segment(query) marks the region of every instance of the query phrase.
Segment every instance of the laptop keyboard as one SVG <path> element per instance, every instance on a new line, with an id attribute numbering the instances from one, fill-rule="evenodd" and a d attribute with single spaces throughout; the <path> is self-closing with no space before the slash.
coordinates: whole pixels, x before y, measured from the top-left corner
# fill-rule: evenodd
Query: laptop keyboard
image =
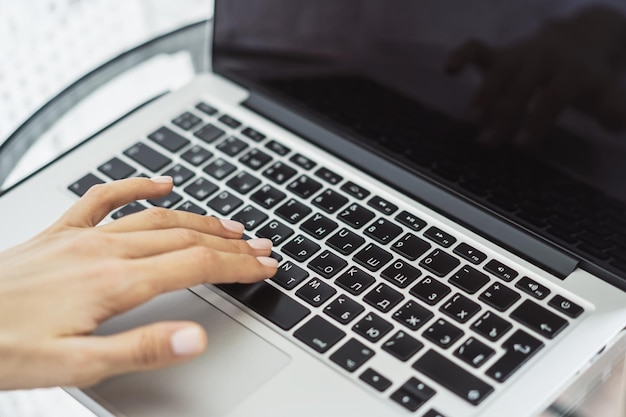
<path id="1" fill-rule="evenodd" d="M 424 416 L 444 416 L 426 405 L 439 391 L 448 390 L 475 407 L 482 403 L 584 312 L 581 306 L 529 276 L 522 276 L 504 260 L 492 258 L 459 235 L 424 221 L 418 210 L 367 189 L 366 178 L 344 178 L 344 173 L 337 172 L 230 116 L 203 101 L 100 165 L 95 172 L 87 174 L 67 187 L 80 197 L 94 184 L 140 175 L 172 175 L 176 188 L 165 197 L 132 203 L 110 214 L 113 220 L 154 206 L 235 219 L 245 225 L 246 237 L 265 237 L 275 242 L 273 256 L 279 260 L 278 272 L 272 279 L 253 284 L 223 284 L 216 287 L 261 316 L 317 356 L 410 411 L 425 411 Z M 403 381 L 372 358 L 385 354 L 406 365 L 411 377 Z"/>

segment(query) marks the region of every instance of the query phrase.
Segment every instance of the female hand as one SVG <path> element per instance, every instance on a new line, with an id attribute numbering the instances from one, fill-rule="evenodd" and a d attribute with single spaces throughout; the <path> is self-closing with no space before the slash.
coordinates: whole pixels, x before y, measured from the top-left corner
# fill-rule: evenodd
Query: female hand
<path id="1" fill-rule="evenodd" d="M 141 304 L 161 293 L 193 286 L 201 283 L 234 282 L 250 283 L 274 276 L 278 262 L 270 256 L 272 243 L 267 239 L 241 240 L 244 227 L 240 223 L 173 210 L 151 208 L 97 227 L 111 210 L 136 200 L 155 198 L 165 195 L 172 190 L 171 177 L 135 178 L 94 186 L 52 226 L 25 243 L 0 253 L 0 390 L 63 385 L 68 386 L 88 386 L 115 374 L 161 367 L 178 363 L 201 353 L 207 345 L 207 338 L 201 326 L 187 322 L 160 322 L 111 336 L 95 336 L 91 333 L 105 320 Z"/>

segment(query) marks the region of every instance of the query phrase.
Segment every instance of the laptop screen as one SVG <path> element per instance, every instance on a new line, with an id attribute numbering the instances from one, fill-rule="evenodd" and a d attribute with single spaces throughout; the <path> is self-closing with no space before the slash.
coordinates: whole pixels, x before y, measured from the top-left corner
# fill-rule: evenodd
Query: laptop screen
<path id="1" fill-rule="evenodd" d="M 362 1 L 216 0 L 212 66 L 214 71 L 323 123 L 356 142 L 457 193 L 483 207 L 512 219 L 517 225 L 541 233 L 592 260 L 603 260 L 626 270 L 626 225 L 626 93 L 626 6 L 622 1 L 534 0 L 479 0 Z M 608 259 L 609 248 L 619 255 Z"/>

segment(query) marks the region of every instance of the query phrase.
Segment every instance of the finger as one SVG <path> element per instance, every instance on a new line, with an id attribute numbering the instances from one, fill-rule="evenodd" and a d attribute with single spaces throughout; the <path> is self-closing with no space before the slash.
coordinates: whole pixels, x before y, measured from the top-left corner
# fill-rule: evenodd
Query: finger
<path id="1" fill-rule="evenodd" d="M 100 227 L 101 230 L 109 232 L 125 232 L 168 229 L 181 227 L 212 235 L 228 238 L 241 238 L 244 230 L 243 224 L 232 220 L 224 219 L 220 219 L 210 216 L 204 216 L 179 210 L 172 210 L 155 207 L 132 214 L 121 218 Z"/>
<path id="2" fill-rule="evenodd" d="M 481 71 L 485 71 L 493 64 L 494 56 L 494 50 L 481 41 L 477 40 L 470 40 L 454 50 L 446 62 L 445 67 L 446 71 L 452 74 L 455 74 L 461 71 L 469 64 L 476 65 Z"/>
<path id="3" fill-rule="evenodd" d="M 112 210 L 136 200 L 155 198 L 165 195 L 172 190 L 173 183 L 171 177 L 156 177 L 151 179 L 145 178 L 131 178 L 93 186 L 63 215 L 59 221 L 62 225 L 77 227 L 93 227 L 105 218 Z"/>

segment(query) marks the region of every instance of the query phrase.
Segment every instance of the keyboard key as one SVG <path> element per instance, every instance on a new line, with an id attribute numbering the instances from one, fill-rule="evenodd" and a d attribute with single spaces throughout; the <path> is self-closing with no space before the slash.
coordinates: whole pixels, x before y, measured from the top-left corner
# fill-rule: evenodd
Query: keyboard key
<path id="1" fill-rule="evenodd" d="M 222 123 L 231 128 L 235 129 L 241 126 L 241 122 L 234 118 L 226 114 L 221 115 L 218 120 Z"/>
<path id="2" fill-rule="evenodd" d="M 404 407 L 410 411 L 415 411 L 437 393 L 431 388 L 416 378 L 412 377 L 407 383 L 403 384 L 400 388 L 391 395 L 391 399 Z"/>
<path id="3" fill-rule="evenodd" d="M 393 318 L 407 327 L 411 330 L 416 330 L 421 327 L 435 315 L 432 312 L 415 301 L 408 301 L 398 310 L 393 314 Z"/>
<path id="4" fill-rule="evenodd" d="M 112 213 L 111 217 L 115 220 L 125 216 L 139 212 L 147 208 L 140 203 L 135 201 L 126 205 L 113 213 Z"/>
<path id="5" fill-rule="evenodd" d="M 331 360 L 349 372 L 353 372 L 361 366 L 375 354 L 373 350 L 357 340 L 352 338 L 330 356 Z"/>
<path id="6" fill-rule="evenodd" d="M 316 278 L 313 278 L 297 290 L 296 295 L 315 307 L 322 305 L 336 293 L 336 289 Z"/>
<path id="7" fill-rule="evenodd" d="M 225 184 L 230 187 L 234 190 L 241 194 L 246 194 L 249 192 L 261 183 L 261 180 L 250 174 L 244 171 L 240 171 Z"/>
<path id="8" fill-rule="evenodd" d="M 479 299 L 500 311 L 505 311 L 515 303 L 520 297 L 518 293 L 502 284 L 495 282 L 480 295 Z"/>
<path id="9" fill-rule="evenodd" d="M 365 229 L 365 234 L 378 242 L 382 244 L 386 244 L 397 237 L 401 233 L 402 229 L 395 224 L 383 218 L 379 218 Z"/>
<path id="10" fill-rule="evenodd" d="M 374 277 L 356 267 L 352 266 L 335 280 L 336 284 L 350 293 L 354 295 L 359 295 L 376 281 Z"/>
<path id="11" fill-rule="evenodd" d="M 389 323 L 380 317 L 373 313 L 369 313 L 352 327 L 353 330 L 371 342 L 376 342 L 379 340 L 393 328 L 393 325 Z"/>
<path id="12" fill-rule="evenodd" d="M 361 206 L 357 204 L 351 204 L 342 210 L 336 217 L 354 228 L 359 229 L 374 218 L 374 213 Z"/>
<path id="13" fill-rule="evenodd" d="M 137 143 L 123 152 L 124 154 L 143 166 L 153 172 L 159 171 L 172 161 L 171 160 L 143 143 Z"/>
<path id="14" fill-rule="evenodd" d="M 499 382 L 504 382 L 517 370 L 541 349 L 544 347 L 543 343 L 521 330 L 517 330 L 503 345 L 506 351 L 504 355 L 499 359 L 487 370 L 486 374 L 490 377 Z"/>
<path id="15" fill-rule="evenodd" d="M 348 263 L 342 258 L 327 250 L 324 250 L 322 253 L 308 263 L 308 267 L 313 271 L 325 278 L 330 278 L 337 274 L 340 270 L 347 266 Z"/>
<path id="16" fill-rule="evenodd" d="M 391 381 L 373 369 L 369 368 L 361 374 L 359 378 L 375 389 L 381 392 L 385 391 L 388 388 L 392 385 Z"/>
<path id="17" fill-rule="evenodd" d="M 247 127 L 241 131 L 242 134 L 256 142 L 259 142 L 266 138 L 266 135 L 263 134 L 250 127 Z"/>
<path id="18" fill-rule="evenodd" d="M 294 154 L 289 160 L 305 170 L 309 170 L 315 167 L 316 163 L 308 158 L 300 154 Z"/>
<path id="19" fill-rule="evenodd" d="M 218 111 L 217 109 L 210 105 L 204 102 L 199 102 L 195 107 L 203 112 L 208 115 L 215 115 Z"/>
<path id="20" fill-rule="evenodd" d="M 416 280 L 421 274 L 420 270 L 401 260 L 397 259 L 381 272 L 381 276 L 388 281 L 400 288 L 405 288 Z"/>
<path id="21" fill-rule="evenodd" d="M 471 328 L 479 334 L 492 341 L 496 341 L 512 328 L 511 322 L 510 323 L 491 312 L 487 311 L 474 323 L 472 324 Z"/>
<path id="22" fill-rule="evenodd" d="M 369 196 L 370 192 L 362 187 L 350 181 L 348 181 L 341 186 L 341 190 L 354 197 L 360 200 L 362 200 Z"/>
<path id="23" fill-rule="evenodd" d="M 556 309 L 562 313 L 572 318 L 576 318 L 583 313 L 584 309 L 580 306 L 560 295 L 556 295 L 549 301 L 548 305 Z"/>
<path id="24" fill-rule="evenodd" d="M 310 240 L 302 235 L 297 235 L 294 239 L 287 243 L 282 247 L 282 252 L 288 255 L 298 262 L 303 262 L 310 258 L 314 254 L 321 249 L 320 245 Z"/>
<path id="25" fill-rule="evenodd" d="M 251 231 L 258 226 L 268 219 L 268 215 L 254 207 L 250 205 L 249 204 L 231 218 L 241 223 L 242 223 L 247 231 Z"/>
<path id="26" fill-rule="evenodd" d="M 480 310 L 480 305 L 462 295 L 457 293 L 441 306 L 440 310 L 455 320 L 461 323 L 465 323 Z"/>
<path id="27" fill-rule="evenodd" d="M 264 171 L 263 175 L 278 184 L 283 184 L 294 176 L 297 172 L 295 169 L 281 162 L 276 162 Z"/>
<path id="28" fill-rule="evenodd" d="M 419 359 L 413 366 L 418 371 L 445 387 L 466 401 L 474 405 L 478 405 L 494 391 L 492 387 L 472 374 L 452 362 L 434 350 L 430 350 Z"/>
<path id="29" fill-rule="evenodd" d="M 375 196 L 368 201 L 368 205 L 374 208 L 380 212 L 384 214 L 389 215 L 393 214 L 398 208 L 397 206 L 382 198 L 383 197 Z"/>
<path id="30" fill-rule="evenodd" d="M 328 213 L 332 213 L 336 212 L 340 208 L 348 202 L 348 198 L 339 193 L 331 189 L 327 189 L 312 200 L 313 205 L 323 210 Z"/>
<path id="31" fill-rule="evenodd" d="M 105 182 L 93 174 L 89 173 L 77 181 L 68 186 L 68 189 L 73 192 L 80 197 L 84 195 L 92 185 L 101 184 Z"/>
<path id="32" fill-rule="evenodd" d="M 469 337 L 454 353 L 454 355 L 473 367 L 478 368 L 483 364 L 491 357 L 495 354 L 495 351 L 474 337 Z"/>
<path id="33" fill-rule="evenodd" d="M 464 332 L 460 329 L 451 324 L 445 320 L 441 319 L 438 319 L 426 330 L 421 334 L 427 339 L 444 349 L 448 348 L 463 336 Z"/>
<path id="34" fill-rule="evenodd" d="M 182 200 L 182 197 L 174 191 L 172 191 L 165 196 L 159 198 L 147 200 L 152 204 L 159 207 L 166 208 L 171 208 L 175 205 Z"/>
<path id="35" fill-rule="evenodd" d="M 315 173 L 316 176 L 333 185 L 337 184 L 343 180 L 343 177 L 336 173 L 324 167 L 320 167 Z"/>
<path id="36" fill-rule="evenodd" d="M 253 284 L 218 284 L 217 287 L 257 313 L 284 330 L 289 330 L 310 313 L 310 310 L 302 305 L 280 290 L 265 281 L 261 281 Z"/>
<path id="37" fill-rule="evenodd" d="M 363 298 L 363 300 L 383 313 L 390 311 L 394 306 L 404 299 L 404 297 L 401 293 L 386 285 L 381 283 L 375 287 L 367 294 Z"/>
<path id="38" fill-rule="evenodd" d="M 545 337 L 552 339 L 562 331 L 568 324 L 567 320 L 564 319 L 541 306 L 530 300 L 526 300 L 512 312 L 510 316 L 515 320 L 529 327 L 533 330 Z"/>
<path id="39" fill-rule="evenodd" d="M 242 200 L 227 191 L 223 191 L 207 203 L 208 206 L 216 211 L 220 214 L 225 216 L 229 214 L 242 204 L 243 202 Z"/>
<path id="40" fill-rule="evenodd" d="M 219 158 L 214 161 L 204 168 L 204 172 L 205 172 L 214 178 L 218 180 L 222 180 L 223 179 L 235 171 L 236 167 L 232 164 L 221 158 Z"/>
<path id="41" fill-rule="evenodd" d="M 424 258 L 419 264 L 419 265 L 440 277 L 444 277 L 448 274 L 460 264 L 460 261 L 456 258 L 441 250 L 435 249 Z"/>
<path id="42" fill-rule="evenodd" d="M 318 352 L 323 353 L 325 352 L 333 346 L 347 334 L 322 318 L 316 315 L 294 332 L 294 336 Z"/>
<path id="43" fill-rule="evenodd" d="M 308 198 L 322 188 L 322 184 L 316 181 L 305 175 L 302 175 L 288 185 L 288 189 L 293 192 L 300 197 L 304 199 Z"/>
<path id="44" fill-rule="evenodd" d="M 320 239 L 324 238 L 334 230 L 336 229 L 338 225 L 337 223 L 318 213 L 315 213 L 304 222 L 300 227 L 301 229 L 315 238 Z"/>
<path id="45" fill-rule="evenodd" d="M 392 260 L 393 256 L 388 252 L 377 246 L 373 244 L 369 244 L 354 255 L 353 259 L 362 266 L 372 271 L 376 271 L 383 267 L 387 263 Z"/>
<path id="46" fill-rule="evenodd" d="M 409 232 L 402 237 L 392 244 L 391 249 L 397 253 L 412 261 L 416 260 L 430 249 L 431 245 L 427 242 Z"/>
<path id="47" fill-rule="evenodd" d="M 190 141 L 182 136 L 165 127 L 162 127 L 157 130 L 148 136 L 148 138 L 162 146 L 166 149 L 172 152 L 176 152 L 189 143 Z"/>
<path id="48" fill-rule="evenodd" d="M 216 146 L 217 149 L 223 152 L 227 155 L 233 157 L 241 152 L 248 147 L 248 144 L 242 140 L 238 138 L 233 136 L 229 136 L 217 145 Z"/>
<path id="49" fill-rule="evenodd" d="M 264 208 L 268 209 L 272 208 L 286 197 L 286 194 L 280 191 L 269 185 L 265 185 L 250 196 L 251 200 L 255 202 Z"/>
<path id="50" fill-rule="evenodd" d="M 258 170 L 272 160 L 271 156 L 255 148 L 249 151 L 239 158 L 239 161 L 248 167 L 254 170 Z"/>
<path id="51" fill-rule="evenodd" d="M 271 239 L 275 247 L 279 245 L 288 238 L 294 233 L 292 229 L 282 223 L 275 220 L 272 220 L 256 232 L 256 236 Z"/>
<path id="52" fill-rule="evenodd" d="M 407 211 L 402 210 L 397 216 L 396 214 L 395 220 L 409 228 L 413 231 L 419 231 L 424 228 L 427 224 L 425 221 L 412 214 Z"/>
<path id="53" fill-rule="evenodd" d="M 135 171 L 136 169 L 116 157 L 115 157 L 98 167 L 98 170 L 114 180 L 118 180 L 130 177 Z"/>
<path id="54" fill-rule="evenodd" d="M 271 279 L 285 289 L 290 290 L 294 288 L 298 285 L 305 279 L 309 276 L 308 272 L 290 261 L 286 261 L 278 267 L 277 272 Z"/>
<path id="55" fill-rule="evenodd" d="M 446 417 L 441 413 L 435 410 L 436 409 L 431 409 L 422 417 Z"/>
<path id="56" fill-rule="evenodd" d="M 277 154 L 281 156 L 287 155 L 291 150 L 291 149 L 280 143 L 274 140 L 272 140 L 265 144 L 266 148 Z"/>
<path id="57" fill-rule="evenodd" d="M 212 143 L 226 133 L 225 131 L 210 123 L 197 130 L 194 135 L 208 144 Z"/>
<path id="58" fill-rule="evenodd" d="M 213 157 L 213 153 L 198 145 L 195 145 L 181 155 L 182 159 L 186 161 L 195 166 L 199 166 Z"/>
<path id="59" fill-rule="evenodd" d="M 550 294 L 550 290 L 546 287 L 538 283 L 534 280 L 528 277 L 524 276 L 517 282 L 515 286 L 523 291 L 536 298 L 540 300 L 544 299 Z"/>
<path id="60" fill-rule="evenodd" d="M 201 123 L 201 119 L 190 112 L 185 112 L 171 121 L 172 123 L 177 126 L 184 130 L 189 130 Z"/>
<path id="61" fill-rule="evenodd" d="M 191 196 L 201 201 L 205 199 L 212 194 L 218 190 L 218 186 L 204 178 L 198 178 L 192 183 L 186 187 L 185 187 L 184 191 Z"/>
<path id="62" fill-rule="evenodd" d="M 489 277 L 485 274 L 469 266 L 463 266 L 462 268 L 452 275 L 448 281 L 452 284 L 462 289 L 470 294 L 474 294 L 475 293 L 490 281 Z"/>
<path id="63" fill-rule="evenodd" d="M 484 267 L 485 270 L 493 274 L 499 278 L 505 281 L 509 282 L 513 280 L 518 274 L 518 272 L 496 260 L 490 260 Z"/>
<path id="64" fill-rule="evenodd" d="M 449 234 L 441 230 L 436 227 L 432 226 L 424 232 L 424 236 L 446 248 L 450 247 L 452 245 L 456 242 L 456 238 Z"/>
<path id="65" fill-rule="evenodd" d="M 324 312 L 337 321 L 342 324 L 346 324 L 356 318 L 360 313 L 364 311 L 364 307 L 353 300 L 343 295 L 339 295 L 335 300 L 325 307 Z"/>
<path id="66" fill-rule="evenodd" d="M 462 242 L 458 246 L 454 248 L 453 252 L 468 261 L 474 264 L 479 264 L 483 262 L 487 257 L 484 253 L 479 251 L 471 246 L 467 244 Z"/>
<path id="67" fill-rule="evenodd" d="M 179 164 L 177 164 L 172 167 L 163 173 L 162 175 L 171 176 L 173 180 L 173 184 L 176 186 L 180 186 L 186 182 L 194 176 L 194 173 L 189 169 Z"/>
<path id="68" fill-rule="evenodd" d="M 398 359 L 402 361 L 407 361 L 425 345 L 403 331 L 400 330 L 393 335 L 392 337 L 382 344 L 382 349 L 391 354 Z"/>
<path id="69" fill-rule="evenodd" d="M 348 255 L 350 254 L 364 243 L 365 239 L 353 232 L 345 228 L 343 228 L 328 239 L 326 243 L 332 248 L 336 250 L 343 255 Z"/>
<path id="70" fill-rule="evenodd" d="M 176 208 L 176 210 L 183 211 L 196 214 L 203 215 L 207 214 L 207 211 L 200 207 L 189 201 L 185 201 L 180 205 Z"/>
<path id="71" fill-rule="evenodd" d="M 410 294 L 430 305 L 435 305 L 444 298 L 447 294 L 451 292 L 450 288 L 444 284 L 429 276 L 427 276 L 410 289 Z"/>
<path id="72" fill-rule="evenodd" d="M 294 199 L 290 199 L 290 200 L 277 209 L 275 213 L 280 217 L 292 224 L 297 223 L 307 216 L 312 212 L 311 208 L 301 203 Z"/>

